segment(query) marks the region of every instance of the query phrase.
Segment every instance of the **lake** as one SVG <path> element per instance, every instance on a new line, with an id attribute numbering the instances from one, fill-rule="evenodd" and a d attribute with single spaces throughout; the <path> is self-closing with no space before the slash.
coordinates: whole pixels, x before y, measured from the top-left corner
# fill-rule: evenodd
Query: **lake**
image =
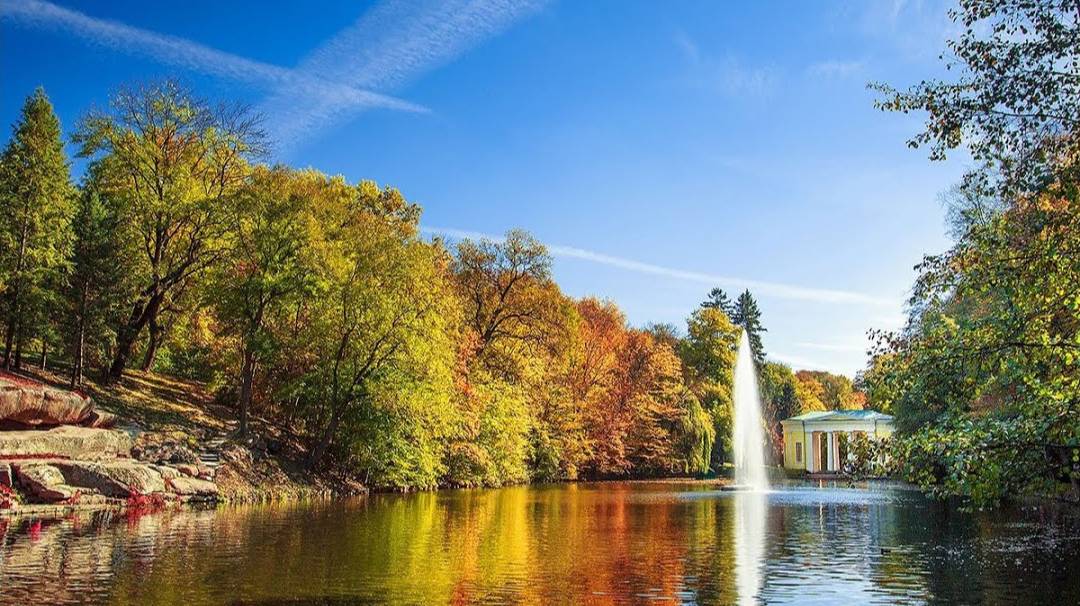
<path id="1" fill-rule="evenodd" d="M 1080 525 L 1073 510 L 1045 507 L 969 513 L 925 498 L 918 492 L 885 484 L 829 485 L 793 484 L 767 494 L 720 492 L 710 485 L 688 482 L 589 483 L 376 496 L 354 500 L 180 511 L 138 516 L 97 512 L 51 521 L 18 520 L 7 523 L 0 552 L 0 604 L 318 604 L 689 603 L 712 604 L 759 603 L 911 603 L 1074 604 L 1080 594 Z"/>

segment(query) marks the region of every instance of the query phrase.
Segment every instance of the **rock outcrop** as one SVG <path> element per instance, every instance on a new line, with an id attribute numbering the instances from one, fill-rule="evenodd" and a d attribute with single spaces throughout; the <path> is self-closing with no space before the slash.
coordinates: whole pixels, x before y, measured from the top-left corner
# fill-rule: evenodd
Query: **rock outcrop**
<path id="1" fill-rule="evenodd" d="M 77 493 L 77 488 L 67 484 L 64 476 L 59 469 L 47 461 L 29 461 L 12 465 L 19 483 L 30 495 L 39 500 L 47 502 L 55 502 L 72 498 Z"/>
<path id="2" fill-rule="evenodd" d="M 93 423 L 99 427 L 110 420 L 111 415 L 95 415 L 93 400 L 79 393 L 50 387 L 32 381 L 0 376 L 0 421 L 28 426 L 77 425 L 87 423 Z"/>
<path id="3" fill-rule="evenodd" d="M 95 410 L 92 399 L 78 393 L 49 387 L 35 381 L 6 373 L 0 373 L 0 426 L 16 429 L 0 432 L 0 485 L 20 490 L 25 501 L 37 503 L 61 503 L 67 505 L 125 502 L 132 507 L 171 501 L 213 500 L 219 497 L 218 487 L 211 480 L 212 470 L 204 468 L 198 456 L 187 446 L 177 443 L 135 447 L 132 437 L 124 431 L 109 429 L 117 420 L 111 413 Z"/>
<path id="4" fill-rule="evenodd" d="M 14 473 L 15 483 L 33 502 L 52 503 L 64 501 L 86 501 L 82 497 L 101 499 L 126 500 L 137 495 L 160 495 L 166 500 L 215 500 L 219 495 L 218 487 L 211 481 L 185 476 L 176 468 L 147 464 L 131 460 L 97 461 L 81 461 L 62 459 L 31 459 L 27 460 L 13 460 L 9 464 Z"/>
<path id="5" fill-rule="evenodd" d="M 47 430 L 0 431 L 0 457 L 9 458 L 20 456 L 35 457 L 50 456 L 62 458 L 96 460 L 130 456 L 133 441 L 124 431 L 73 426 L 61 426 Z"/>
<path id="6" fill-rule="evenodd" d="M 161 474 L 149 465 L 133 461 L 118 460 L 109 462 L 59 461 L 52 464 L 62 473 L 66 484 L 91 490 L 95 493 L 114 498 L 127 498 L 131 493 L 145 495 L 168 492 L 165 481 Z"/>

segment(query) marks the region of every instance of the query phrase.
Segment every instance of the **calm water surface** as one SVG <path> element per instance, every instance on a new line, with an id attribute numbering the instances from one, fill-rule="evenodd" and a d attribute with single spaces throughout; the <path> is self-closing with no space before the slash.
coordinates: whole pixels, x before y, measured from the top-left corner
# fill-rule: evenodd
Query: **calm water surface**
<path id="1" fill-rule="evenodd" d="M 136 517 L 88 514 L 57 521 L 0 522 L 0 604 L 317 604 L 688 603 L 714 604 L 759 603 L 921 603 L 1076 604 L 1080 593 L 1080 525 L 1071 511 L 1032 509 L 972 514 L 927 501 L 916 492 L 885 486 L 849 488 L 795 485 L 767 494 L 724 493 L 693 483 L 601 483 L 372 497 L 344 502 L 223 508 L 215 511 L 183 511 Z"/>

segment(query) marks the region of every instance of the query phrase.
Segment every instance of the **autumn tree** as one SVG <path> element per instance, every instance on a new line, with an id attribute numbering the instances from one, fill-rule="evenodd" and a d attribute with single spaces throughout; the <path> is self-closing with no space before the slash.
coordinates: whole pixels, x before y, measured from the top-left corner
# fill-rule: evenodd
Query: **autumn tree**
<path id="1" fill-rule="evenodd" d="M 4 324 L 4 368 L 9 369 L 19 366 L 23 346 L 27 338 L 42 335 L 48 324 L 48 310 L 58 304 L 60 279 L 66 268 L 71 242 L 71 218 L 73 211 L 74 193 L 61 137 L 60 124 L 44 91 L 38 88 L 24 103 L 18 123 L 14 124 L 12 137 L 0 156 L 0 202 L 4 210 L 0 215 L 0 300 L 4 301 L 0 315 Z"/>
<path id="2" fill-rule="evenodd" d="M 417 208 L 401 199 L 399 194 L 384 196 L 370 183 L 361 185 L 357 196 L 345 201 L 325 199 L 314 210 L 314 224 L 322 227 L 314 262 L 320 289 L 309 300 L 301 342 L 309 349 L 311 365 L 302 376 L 303 394 L 312 443 L 307 465 L 317 467 L 336 440 L 348 445 L 384 395 L 387 383 L 404 392 L 421 390 L 434 375 L 444 376 L 452 362 L 447 326 L 454 316 L 446 263 L 437 246 L 420 241 L 416 233 Z"/>
<path id="3" fill-rule="evenodd" d="M 670 343 L 658 339 L 649 331 L 629 328 L 624 315 L 613 303 L 588 298 L 577 303 L 581 322 L 581 353 L 577 360 L 573 376 L 574 395 L 584 409 L 583 420 L 588 441 L 588 472 L 595 477 L 684 473 L 702 473 L 706 471 L 715 433 L 709 418 L 683 380 L 682 363 Z"/>
<path id="4" fill-rule="evenodd" d="M 170 80 L 135 89 L 125 89 L 114 95 L 110 113 L 92 113 L 84 119 L 74 139 L 81 145 L 80 156 L 92 158 L 101 176 L 103 194 L 121 200 L 143 256 L 134 267 L 141 282 L 127 319 L 120 324 L 109 379 L 119 379 L 144 328 L 158 319 L 163 307 L 175 290 L 217 262 L 226 251 L 227 209 L 248 172 L 247 160 L 263 150 L 257 119 L 241 108 L 209 105 Z"/>
<path id="5" fill-rule="evenodd" d="M 239 188 L 225 218 L 227 229 L 227 252 L 212 276 L 212 303 L 228 332 L 237 336 L 240 345 L 239 394 L 239 434 L 246 437 L 256 368 L 275 346 L 274 339 L 268 328 L 268 320 L 315 287 L 308 233 L 312 228 L 313 196 L 330 195 L 336 204 L 349 205 L 352 192 L 343 182 L 326 179 L 314 172 L 295 172 L 288 169 L 257 167 L 244 185 Z"/>
<path id="6" fill-rule="evenodd" d="M 513 230 L 501 242 L 464 240 L 458 245 L 454 268 L 458 291 L 465 305 L 466 321 L 478 338 L 476 356 L 488 369 L 505 377 L 513 377 L 518 371 L 522 353 L 543 342 L 558 326 L 559 302 L 548 295 L 553 284 L 550 271 L 551 260 L 546 248 L 525 231 Z"/>
<path id="7" fill-rule="evenodd" d="M 457 293 L 462 304 L 469 348 L 459 404 L 462 411 L 459 439 L 452 444 L 452 474 L 458 483 L 470 484 L 525 480 L 529 472 L 526 467 L 531 443 L 533 461 L 544 461 L 543 469 L 571 472 L 578 449 L 570 437 L 577 431 L 572 420 L 561 427 L 546 422 L 554 409 L 569 410 L 568 393 L 557 393 L 563 382 L 574 321 L 574 308 L 550 278 L 550 258 L 545 247 L 523 231 L 510 231 L 503 241 L 463 241 L 458 244 L 453 266 Z"/>
<path id="8" fill-rule="evenodd" d="M 572 388 L 575 399 L 580 402 L 584 412 L 589 449 L 589 469 L 595 475 L 616 475 L 627 470 L 625 437 L 630 420 L 630 411 L 626 406 L 626 396 L 621 398 L 616 392 L 620 379 L 625 392 L 627 382 L 626 371 L 619 366 L 629 361 L 625 359 L 628 338 L 624 316 L 613 303 L 584 298 L 577 306 L 581 319 L 581 352 L 572 377 Z"/>
<path id="9" fill-rule="evenodd" d="M 683 382 L 681 363 L 675 351 L 665 344 L 657 341 L 648 332 L 632 329 L 622 357 L 621 380 L 629 389 L 629 401 L 632 417 L 625 439 L 627 460 L 635 475 L 669 475 L 683 473 L 704 473 L 707 469 L 704 440 L 708 437 L 710 427 L 698 402 Z"/>
<path id="10" fill-rule="evenodd" d="M 824 371 L 801 370 L 797 374 L 799 380 L 817 385 L 810 388 L 816 399 L 820 401 L 824 408 L 830 410 L 858 410 L 862 408 L 863 400 L 861 393 L 856 392 L 853 381 L 848 377 Z"/>
<path id="11" fill-rule="evenodd" d="M 826 411 L 827 407 L 823 400 L 825 396 L 825 390 L 814 374 L 804 371 L 800 371 L 795 374 L 797 382 L 795 386 L 797 399 L 800 405 L 799 410 L 799 414 L 810 412 L 817 412 Z"/>

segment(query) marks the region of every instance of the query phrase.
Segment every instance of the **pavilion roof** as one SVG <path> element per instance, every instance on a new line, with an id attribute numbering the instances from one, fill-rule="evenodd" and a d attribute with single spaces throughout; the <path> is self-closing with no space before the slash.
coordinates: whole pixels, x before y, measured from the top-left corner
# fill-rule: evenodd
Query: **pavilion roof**
<path id="1" fill-rule="evenodd" d="M 871 421 L 875 420 L 891 422 L 894 417 L 874 410 L 833 410 L 831 411 L 817 411 L 805 413 L 785 420 L 788 421 Z"/>

